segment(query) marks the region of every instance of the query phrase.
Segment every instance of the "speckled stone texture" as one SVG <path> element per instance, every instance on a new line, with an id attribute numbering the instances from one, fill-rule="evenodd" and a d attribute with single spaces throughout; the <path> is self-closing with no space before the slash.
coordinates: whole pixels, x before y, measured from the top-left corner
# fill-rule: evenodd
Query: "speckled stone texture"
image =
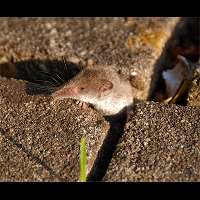
<path id="1" fill-rule="evenodd" d="M 114 154 L 111 162 L 108 168 L 108 170 L 103 180 L 106 181 L 200 181 L 200 126 L 199 122 L 200 118 L 200 109 L 193 107 L 184 107 L 173 105 L 161 104 L 150 102 L 145 103 L 140 103 L 136 105 L 134 111 L 131 115 L 129 120 L 126 125 L 123 135 Z"/>
<path id="2" fill-rule="evenodd" d="M 190 89 L 188 93 L 187 101 L 187 105 L 196 106 L 200 107 L 198 106 L 200 106 L 200 63 L 199 61 L 198 67 L 194 74 L 194 78 L 191 85 Z"/>
<path id="3" fill-rule="evenodd" d="M 93 17 L 91 18 L 0 18 L 0 61 L 1 65 L 0 70 L 0 74 L 9 77 L 16 77 L 20 78 L 20 66 L 15 64 L 30 59 L 40 59 L 42 60 L 51 59 L 61 60 L 61 56 L 66 56 L 67 60 L 77 63 L 81 63 L 83 66 L 97 63 L 100 64 L 108 64 L 115 65 L 118 71 L 123 74 L 128 76 L 132 76 L 131 81 L 134 87 L 135 97 L 139 99 L 146 99 L 148 94 L 150 83 L 155 61 L 160 55 L 164 45 L 171 33 L 179 18 L 173 17 L 135 17 L 127 21 L 124 17 L 105 18 Z"/>
<path id="4" fill-rule="evenodd" d="M 101 64 L 114 65 L 120 73 L 130 78 L 134 92 L 134 97 L 140 100 L 146 100 L 153 85 L 155 77 L 155 66 L 165 45 L 178 22 L 179 17 L 135 17 L 127 19 L 122 17 L 108 18 L 16 18 L 0 18 L 0 76 L 29 80 L 35 74 L 34 69 L 28 76 L 25 71 L 31 66 L 38 68 L 41 64 L 44 69 L 50 67 L 54 69 L 61 65 L 63 55 L 66 60 L 84 67 L 90 65 Z M 88 174 L 107 135 L 110 126 L 100 114 L 93 109 L 87 106 L 83 108 L 74 101 L 68 99 L 51 104 L 51 97 L 43 95 L 28 96 L 25 89 L 27 83 L 17 80 L 0 78 L 0 161 L 0 180 L 11 181 L 78 181 L 79 177 L 79 143 L 82 136 L 86 138 L 88 154 Z M 126 125 L 124 133 L 111 162 L 104 181 L 182 181 L 199 180 L 199 124 L 199 108 L 181 107 L 171 105 L 148 103 L 136 104 L 136 109 Z"/>
<path id="5" fill-rule="evenodd" d="M 53 175 L 47 170 L 39 163 L 33 159 L 31 159 L 29 155 L 15 145 L 14 145 L 12 141 L 1 135 L 0 138 L 0 181 L 37 181 L 35 182 L 44 181 L 59 181 L 59 179 L 54 175 Z M 2 130 L 0 129 L 1 134 L 2 134 Z"/>
<path id="6" fill-rule="evenodd" d="M 86 139 L 88 164 L 88 173 L 89 173 L 99 150 L 103 142 L 109 127 L 108 123 L 104 119 L 104 118 L 90 108 L 83 109 L 71 100 L 53 103 L 52 105 L 50 96 L 30 96 L 26 94 L 26 85 L 25 81 L 11 80 L 1 78 L 0 83 L 0 133 L 1 149 L 0 158 L 1 162 L 0 167 L 0 180 L 13 181 L 47 181 L 51 180 L 68 181 L 79 181 L 79 148 L 81 136 Z"/>

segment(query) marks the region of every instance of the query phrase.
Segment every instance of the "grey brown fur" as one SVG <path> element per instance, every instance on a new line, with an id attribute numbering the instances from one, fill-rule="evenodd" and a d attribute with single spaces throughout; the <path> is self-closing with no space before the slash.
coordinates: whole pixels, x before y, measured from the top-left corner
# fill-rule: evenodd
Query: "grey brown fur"
<path id="1" fill-rule="evenodd" d="M 105 115 L 114 115 L 120 113 L 123 109 L 132 105 L 133 101 L 133 95 L 132 88 L 130 82 L 123 77 L 118 74 L 115 69 L 111 66 L 94 66 L 92 67 L 88 67 L 84 69 L 76 76 L 70 81 L 53 93 L 54 100 L 59 100 L 65 98 L 70 98 L 83 101 L 84 102 L 89 103 L 94 106 L 97 110 L 102 112 Z"/>

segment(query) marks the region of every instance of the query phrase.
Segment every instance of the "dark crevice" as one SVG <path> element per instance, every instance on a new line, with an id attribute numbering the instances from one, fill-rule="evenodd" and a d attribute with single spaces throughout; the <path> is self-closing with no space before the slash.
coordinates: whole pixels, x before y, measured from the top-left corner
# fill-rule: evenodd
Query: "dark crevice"
<path id="1" fill-rule="evenodd" d="M 14 139 L 6 134 L 6 130 L 5 132 L 2 128 L 0 128 L 0 132 L 2 136 L 3 136 L 8 140 L 15 146 L 19 149 L 23 151 L 28 157 L 29 158 L 39 164 L 51 174 L 49 175 L 56 177 L 58 180 L 63 181 L 63 179 L 56 174 L 52 168 L 51 168 L 43 161 L 37 156 L 32 154 L 30 151 L 26 150 L 26 149 L 23 145 L 19 143 Z"/>
<path id="2" fill-rule="evenodd" d="M 87 178 L 87 181 L 101 181 L 104 176 L 105 175 L 110 162 L 112 158 L 112 157 L 120 138 L 121 138 L 122 134 L 123 133 L 125 124 L 127 120 L 127 111 L 124 111 L 118 115 L 105 117 L 105 118 L 110 124 L 110 128 L 104 141 L 103 145 L 102 145 L 94 164 L 92 169 L 91 170 L 91 171 Z"/>
<path id="3" fill-rule="evenodd" d="M 81 71 L 82 67 L 71 62 L 65 61 L 54 60 L 28 59 L 30 60 L 26 60 L 18 62 L 13 62 L 12 60 L 9 62 L 0 64 L 0 76 L 6 77 L 9 78 L 13 78 L 27 81 L 26 88 L 26 90 L 29 95 L 46 94 L 51 94 L 54 90 L 55 92 L 56 88 L 62 85 L 71 79 L 78 73 Z"/>
<path id="4" fill-rule="evenodd" d="M 172 33 L 171 36 L 166 43 L 162 53 L 156 62 L 154 66 L 154 71 L 152 76 L 152 80 L 150 88 L 148 100 L 153 101 L 161 101 L 166 98 L 165 89 L 165 83 L 163 77 L 162 79 L 162 74 L 163 70 L 170 69 L 174 67 L 177 62 L 177 56 L 180 55 L 184 56 L 187 59 L 192 62 L 197 62 L 200 56 L 200 17 L 182 17 L 177 24 Z M 187 105 L 187 97 L 189 90 L 182 95 L 176 103 L 180 105 Z"/>

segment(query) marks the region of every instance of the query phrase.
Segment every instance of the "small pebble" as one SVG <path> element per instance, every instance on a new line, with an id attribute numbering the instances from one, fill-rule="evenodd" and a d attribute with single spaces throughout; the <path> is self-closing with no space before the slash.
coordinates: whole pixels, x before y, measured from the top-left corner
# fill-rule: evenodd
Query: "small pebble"
<path id="1" fill-rule="evenodd" d="M 73 63 L 78 64 L 80 63 L 80 59 L 76 57 L 70 57 L 68 60 Z"/>
<path id="2" fill-rule="evenodd" d="M 51 39 L 50 42 L 50 46 L 51 48 L 55 48 L 56 47 L 56 43 L 54 39 Z"/>
<path id="3" fill-rule="evenodd" d="M 66 45 L 71 48 L 72 48 L 72 43 L 71 42 L 67 42 Z"/>
<path id="4" fill-rule="evenodd" d="M 46 22 L 48 23 L 45 24 L 47 29 L 51 29 L 52 27 L 51 23 Z"/>
<path id="5" fill-rule="evenodd" d="M 132 73 L 131 71 L 131 76 L 136 76 L 137 74 L 137 72 L 133 71 Z"/>
<path id="6" fill-rule="evenodd" d="M 51 35 L 53 35 L 57 34 L 57 29 L 55 28 L 53 28 L 50 32 Z"/>
<path id="7" fill-rule="evenodd" d="M 65 35 L 67 37 L 71 36 L 72 35 L 72 31 L 70 30 L 66 32 Z"/>
<path id="8" fill-rule="evenodd" d="M 88 59 L 87 62 L 87 66 L 91 66 L 94 65 L 94 60 L 92 59 Z"/>
<path id="9" fill-rule="evenodd" d="M 81 54 L 79 55 L 83 56 L 87 54 L 87 51 L 83 51 L 79 53 Z"/>

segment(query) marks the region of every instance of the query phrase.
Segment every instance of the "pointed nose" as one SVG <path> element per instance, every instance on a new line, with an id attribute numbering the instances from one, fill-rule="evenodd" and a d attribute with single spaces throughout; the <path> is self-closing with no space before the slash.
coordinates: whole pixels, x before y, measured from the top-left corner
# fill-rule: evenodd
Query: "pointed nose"
<path id="1" fill-rule="evenodd" d="M 71 86 L 64 86 L 63 88 L 59 89 L 55 92 L 52 94 L 52 96 L 54 99 L 55 100 L 59 100 L 65 98 L 73 98 L 77 93 L 77 92 L 76 88 L 75 88 Z"/>

